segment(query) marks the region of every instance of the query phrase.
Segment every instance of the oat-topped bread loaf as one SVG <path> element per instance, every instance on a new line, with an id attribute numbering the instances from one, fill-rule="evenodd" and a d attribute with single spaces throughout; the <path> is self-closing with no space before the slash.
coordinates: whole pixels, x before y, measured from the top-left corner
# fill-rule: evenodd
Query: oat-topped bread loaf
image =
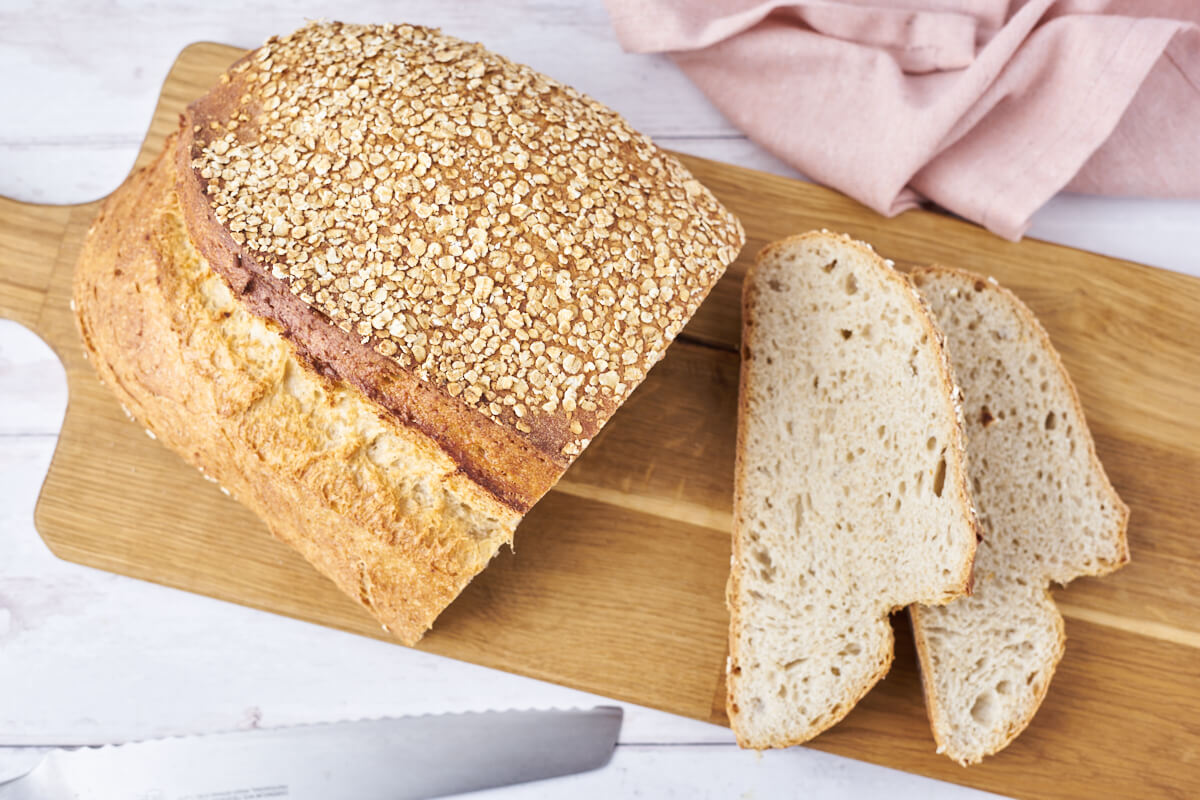
<path id="1" fill-rule="evenodd" d="M 191 107 L 157 163 L 131 177 L 104 205 L 84 247 L 74 289 L 79 325 L 99 374 L 138 420 L 229 490 L 405 642 L 414 642 L 506 541 L 525 512 L 549 489 L 660 358 L 744 242 L 740 225 L 684 167 L 606 108 L 564 85 L 474 45 L 420 27 L 311 24 L 246 56 Z"/>
<path id="2" fill-rule="evenodd" d="M 888 613 L 912 602 L 943 603 L 969 590 L 977 526 L 967 490 L 963 436 L 950 369 L 936 325 L 906 278 L 862 243 L 827 233 L 810 233 L 768 245 L 746 279 L 731 573 L 727 596 L 731 614 L 727 710 L 740 745 L 753 748 L 782 747 L 805 741 L 840 720 L 888 670 L 894 653 Z"/>
<path id="3" fill-rule="evenodd" d="M 1074 387 L 1048 336 L 1029 309 L 1016 296 L 980 275 L 934 266 L 913 271 L 913 280 L 929 303 L 947 337 L 947 349 L 965 396 L 968 469 L 984 532 L 977 556 L 974 595 L 935 608 L 913 605 L 911 612 L 931 724 L 940 751 L 966 765 L 1004 748 L 1027 726 L 1043 699 L 1065 645 L 1063 622 L 1048 591 L 1051 581 L 1064 584 L 1079 576 L 1111 573 L 1129 560 L 1125 531 L 1129 511 L 1111 486 L 1097 457 Z"/>

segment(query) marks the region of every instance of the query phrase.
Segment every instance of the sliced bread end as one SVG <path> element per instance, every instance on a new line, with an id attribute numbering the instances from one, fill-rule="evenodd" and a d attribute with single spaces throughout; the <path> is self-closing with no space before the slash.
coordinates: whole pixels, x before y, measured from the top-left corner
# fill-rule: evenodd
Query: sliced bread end
<path id="1" fill-rule="evenodd" d="M 1074 387 L 1045 330 L 1019 298 L 988 279 L 961 270 L 933 267 L 913 270 L 913 280 L 930 304 L 947 338 L 949 355 L 963 390 L 968 443 L 968 469 L 985 536 L 977 551 L 975 592 L 940 608 L 913 606 L 911 614 L 931 725 L 939 751 L 966 765 L 1003 749 L 1028 725 L 1042 702 L 1065 645 L 1062 620 L 1048 592 L 1050 582 L 1065 584 L 1077 576 L 1107 574 L 1130 559 L 1125 534 L 1129 511 L 1113 489 L 1099 461 Z"/>

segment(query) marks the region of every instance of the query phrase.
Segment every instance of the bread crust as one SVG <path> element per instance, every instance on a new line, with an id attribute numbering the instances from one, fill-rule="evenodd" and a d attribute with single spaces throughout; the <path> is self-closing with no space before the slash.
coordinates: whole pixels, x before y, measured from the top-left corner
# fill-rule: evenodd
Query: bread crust
<path id="1" fill-rule="evenodd" d="M 182 118 L 180 132 L 171 151 L 175 166 L 176 188 L 186 224 L 195 244 L 212 268 L 222 275 L 251 311 L 278 324 L 301 358 L 318 372 L 352 384 L 401 420 L 433 439 L 453 458 L 463 472 L 512 509 L 525 513 L 557 480 L 570 463 L 544 436 L 528 438 L 483 416 L 462 401 L 423 382 L 393 360 L 333 324 L 327 317 L 301 300 L 248 250 L 240 246 L 215 216 L 205 192 L 206 183 L 193 165 L 196 131 L 231 114 L 248 87 L 243 84 L 246 74 L 236 68 L 253 57 L 253 52 L 234 64 L 227 74 L 233 76 L 190 105 Z"/>
<path id="2" fill-rule="evenodd" d="M 319 362 L 438 440 L 468 474 L 519 510 L 526 510 L 552 485 L 652 367 L 742 247 L 742 227 L 680 163 L 634 131 L 618 115 L 563 85 L 471 44 L 420 26 L 364 26 L 336 23 L 314 23 L 267 44 L 235 63 L 216 86 L 187 109 L 176 155 L 188 228 L 213 267 L 229 278 L 252 279 L 257 312 L 277 319 L 287 331 L 301 319 L 305 348 L 320 344 Z M 304 229 L 304 236 L 273 233 L 270 210 L 282 230 Z M 240 153 L 235 169 L 225 160 L 228 152 Z"/>
<path id="3" fill-rule="evenodd" d="M 384 413 L 333 374 L 309 372 L 278 324 L 249 315 L 208 266 L 188 236 L 176 190 L 171 145 L 151 167 L 135 173 L 106 200 L 85 242 L 75 277 L 74 298 L 81 337 L 98 374 L 137 421 L 265 520 L 274 535 L 298 549 L 313 565 L 378 618 L 402 643 L 414 644 L 441 611 L 511 538 L 521 514 L 472 481 L 432 438 Z M 399 464 L 372 455 L 371 448 L 384 446 L 405 456 Z M 331 439 L 323 428 L 339 421 L 346 430 Z M 358 415 L 346 421 L 345 408 Z"/>
<path id="4" fill-rule="evenodd" d="M 78 324 L 96 369 L 129 410 L 164 442 L 219 481 L 406 643 L 412 644 L 511 535 L 522 514 L 549 490 L 661 355 L 734 258 L 744 238 L 740 225 L 685 168 L 605 107 L 542 75 L 471 44 L 420 27 L 312 23 L 245 56 L 187 111 L 153 168 L 133 174 L 104 204 L 81 253 L 75 289 Z"/>
<path id="5" fill-rule="evenodd" d="M 1017 313 L 1026 329 L 1035 336 L 1042 352 L 1046 354 L 1066 385 L 1074 412 L 1083 423 L 1089 463 L 1097 485 L 1103 487 L 1107 499 L 1119 513 L 1119 523 L 1113 534 L 1118 556 L 1110 561 L 1098 561 L 1096 569 L 1076 569 L 1077 577 L 1107 575 L 1130 561 L 1127 537 L 1129 509 L 1113 488 L 1096 453 L 1094 441 L 1086 425 L 1086 420 L 1077 390 L 1048 334 L 1032 311 L 1013 293 L 993 280 L 967 270 L 934 264 L 915 268 L 909 273 L 915 285 L 920 286 L 923 279 L 932 276 L 951 276 L 974 288 L 978 292 L 995 292 L 1004 298 L 1004 303 Z M 1009 722 L 999 743 L 981 753 L 954 752 L 948 718 L 938 696 L 934 682 L 929 640 L 921 620 L 920 610 L 910 606 L 909 615 L 917 651 L 927 714 L 938 751 L 963 766 L 974 764 L 1006 748 L 1032 721 L 1045 698 L 1053 675 L 1065 652 L 1066 639 L 1064 622 L 1054 603 L 1050 590 L 1051 580 L 1047 575 L 1043 594 L 1044 604 L 1052 611 L 1057 633 L 1057 643 L 1051 660 L 1044 665 L 1046 679 L 1035 685 L 1031 701 L 1018 719 Z"/>
<path id="6" fill-rule="evenodd" d="M 175 184 L 186 225 L 197 248 L 215 271 L 222 275 L 252 312 L 275 322 L 300 356 L 313 370 L 353 385 L 407 425 L 436 441 L 455 461 L 459 469 L 509 507 L 524 513 L 554 484 L 570 462 L 559 454 L 479 414 L 464 402 L 420 381 L 415 375 L 331 323 L 324 315 L 304 303 L 252 255 L 234 241 L 227 229 L 217 221 L 192 163 L 193 131 L 216 111 L 211 106 L 237 83 L 224 84 L 219 92 L 190 106 L 172 151 L 176 179 Z"/>
<path id="7" fill-rule="evenodd" d="M 966 461 L 961 409 L 957 400 L 959 394 L 945 349 L 945 341 L 926 303 L 903 274 L 896 271 L 867 245 L 843 234 L 832 234 L 827 231 L 811 231 L 768 244 L 760 252 L 744 278 L 742 297 L 742 338 L 735 468 L 731 571 L 726 587 L 726 605 L 730 613 L 729 655 L 726 680 L 726 709 L 740 747 L 754 749 L 782 748 L 804 743 L 842 720 L 876 683 L 887 674 L 894 656 L 894 637 L 886 616 L 904 606 L 879 609 L 887 634 L 879 653 L 879 666 L 836 711 L 793 736 L 761 740 L 752 738 L 740 723 L 742 718 L 734 697 L 741 656 L 738 646 L 742 625 L 735 599 L 739 596 L 743 561 L 741 536 L 738 530 L 739 508 L 745 501 L 744 477 L 745 429 L 744 421 L 753 387 L 748 367 L 753 357 L 748 342 L 756 325 L 757 268 L 772 251 L 792 247 L 809 240 L 833 237 L 841 246 L 851 248 L 864 258 L 886 267 L 887 278 L 903 288 L 938 354 L 939 378 L 949 410 L 959 422 L 945 453 L 956 469 L 946 470 L 959 478 L 952 484 L 962 507 L 972 509 L 969 520 L 975 535 L 975 543 L 981 539 L 981 530 L 973 509 L 966 481 Z M 955 588 L 933 602 L 942 604 L 971 591 L 974 560 L 969 558 L 951 583 Z"/>

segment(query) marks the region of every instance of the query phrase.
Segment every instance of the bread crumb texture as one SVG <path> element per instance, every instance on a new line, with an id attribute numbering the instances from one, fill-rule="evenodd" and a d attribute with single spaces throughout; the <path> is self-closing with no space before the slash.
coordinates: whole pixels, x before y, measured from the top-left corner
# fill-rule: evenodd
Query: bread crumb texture
<path id="1" fill-rule="evenodd" d="M 955 411 L 949 367 L 931 319 L 905 279 L 862 244 L 840 236 L 814 232 L 768 246 L 748 277 L 744 304 L 741 409 L 734 514 L 734 559 L 728 597 L 731 610 L 729 715 L 740 744 L 757 748 L 786 746 L 804 741 L 839 721 L 886 672 L 893 657 L 888 612 L 914 601 L 945 602 L 967 590 L 975 542 L 975 522 L 966 488 L 962 430 Z"/>
<path id="2" fill-rule="evenodd" d="M 742 227 L 685 168 L 603 105 L 543 75 L 474 45 L 422 27 L 315 23 L 268 43 L 232 69 L 223 82 L 239 88 L 230 110 L 195 126 L 192 162 L 216 217 L 245 251 L 339 328 L 496 421 L 527 434 L 550 416 L 565 417 L 563 456 L 581 453 L 597 418 L 606 418 L 656 363 L 742 246 Z"/>
<path id="3" fill-rule="evenodd" d="M 1065 584 L 1079 576 L 1108 574 L 1129 560 L 1125 532 L 1128 510 L 1108 481 L 1098 458 L 1072 383 L 1045 331 L 1020 300 L 991 279 L 955 269 L 932 267 L 914 270 L 913 279 L 933 310 L 947 338 L 952 365 L 963 388 L 969 475 L 984 534 L 976 555 L 974 594 L 940 607 L 913 606 L 912 614 L 932 726 L 941 752 L 966 765 L 1004 748 L 1028 725 L 1046 693 L 1065 646 L 1063 621 L 1047 589 L 1050 582 Z"/>

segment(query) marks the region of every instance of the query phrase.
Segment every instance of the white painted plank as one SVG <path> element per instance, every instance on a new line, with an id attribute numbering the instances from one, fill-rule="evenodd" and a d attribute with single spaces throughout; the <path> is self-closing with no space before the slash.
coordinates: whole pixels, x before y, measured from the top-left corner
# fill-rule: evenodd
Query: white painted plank
<path id="1" fill-rule="evenodd" d="M 16 435 L 42 434 L 56 436 L 61 426 L 66 405 L 66 385 L 65 374 L 59 361 L 47 345 L 31 331 L 16 323 L 0 319 L 0 437 Z"/>
<path id="2" fill-rule="evenodd" d="M 108 193 L 125 176 L 145 132 L 163 79 L 176 55 L 189 42 L 207 40 L 254 48 L 270 35 L 290 31 L 311 17 L 363 22 L 408 21 L 440 27 L 462 38 L 484 41 L 490 47 L 578 87 L 627 115 L 635 126 L 652 135 L 729 136 L 738 133 L 665 57 L 623 54 L 615 41 L 601 3 L 451 3 L 374 0 L 347 7 L 343 3 L 307 0 L 288 4 L 223 0 L 186 5 L 142 3 L 84 6 L 28 1 L 9 4 L 0 15 L 0 106 L 8 109 L 0 118 L 0 194 L 34 202 L 83 202 Z M 98 154 L 93 166 L 80 168 L 81 156 L 67 153 L 75 143 Z"/>
<path id="3" fill-rule="evenodd" d="M 619 744 L 609 765 L 602 770 L 561 778 L 461 795 L 480 800 L 539 800 L 548 797 L 646 797 L 661 800 L 703 798 L 745 798 L 802 797 L 811 800 L 875 800 L 884 796 L 890 800 L 984 800 L 998 795 L 960 787 L 803 748 L 759 754 L 742 751 L 731 745 L 685 745 L 670 747 Z M 49 751 L 45 748 L 0 748 L 0 781 L 26 773 Z"/>
<path id="4" fill-rule="evenodd" d="M 742 751 L 733 746 L 684 745 L 675 747 L 644 747 L 619 745 L 607 770 L 472 794 L 482 800 L 512 800 L 585 795 L 610 798 L 627 797 L 689 800 L 696 797 L 719 798 L 826 798 L 844 800 L 980 800 L 999 796 L 804 748 L 759 753 Z"/>
<path id="5" fill-rule="evenodd" d="M 984 800 L 998 795 L 960 787 L 803 748 L 759 754 L 742 751 L 731 745 L 688 745 L 661 747 L 619 744 L 609 765 L 602 770 L 556 779 L 472 793 L 462 796 L 484 800 L 540 800 L 547 797 L 589 797 L 606 798 L 645 797 L 660 800 L 703 798 L 748 798 L 801 797 L 813 800 Z M 31 769 L 47 750 L 38 748 L 0 748 L 0 781 L 19 775 Z"/>

